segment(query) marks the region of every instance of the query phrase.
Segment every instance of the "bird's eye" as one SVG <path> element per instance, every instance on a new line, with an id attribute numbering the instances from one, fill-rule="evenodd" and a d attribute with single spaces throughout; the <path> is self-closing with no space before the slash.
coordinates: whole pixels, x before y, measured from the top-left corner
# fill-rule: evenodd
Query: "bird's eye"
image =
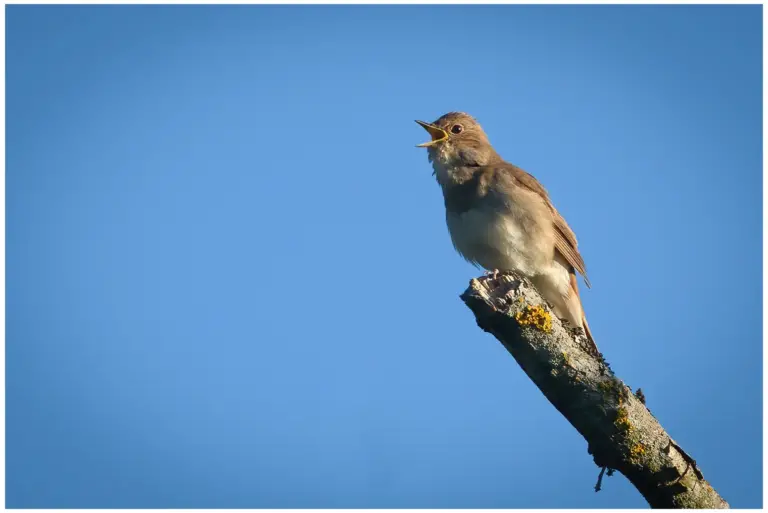
<path id="1" fill-rule="evenodd" d="M 452 126 L 451 131 L 454 134 L 458 134 L 462 132 L 464 130 L 463 129 L 462 125 L 458 124 L 456 124 Z"/>

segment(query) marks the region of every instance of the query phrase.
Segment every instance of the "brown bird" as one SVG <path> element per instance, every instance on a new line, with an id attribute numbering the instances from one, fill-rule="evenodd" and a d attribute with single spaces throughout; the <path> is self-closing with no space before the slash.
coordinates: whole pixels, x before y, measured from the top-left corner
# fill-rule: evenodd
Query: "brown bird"
<path id="1" fill-rule="evenodd" d="M 493 148 L 482 128 L 474 118 L 463 112 L 450 112 L 432 123 L 417 121 L 431 136 L 431 141 L 418 145 L 426 148 L 437 180 L 443 191 L 447 224 L 454 247 L 468 261 L 489 271 L 516 271 L 529 278 L 540 293 L 553 307 L 555 314 L 565 319 L 573 326 L 583 328 L 590 344 L 597 354 L 597 349 L 583 311 L 578 290 L 576 271 L 581 273 L 588 288 L 585 264 L 578 250 L 575 234 L 551 202 L 546 190 L 534 177 L 518 167 L 503 160 Z"/>

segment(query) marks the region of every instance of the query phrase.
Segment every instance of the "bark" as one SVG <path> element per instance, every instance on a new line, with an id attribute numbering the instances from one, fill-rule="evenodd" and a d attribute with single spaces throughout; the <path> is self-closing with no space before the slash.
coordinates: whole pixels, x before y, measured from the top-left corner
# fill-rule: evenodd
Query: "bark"
<path id="1" fill-rule="evenodd" d="M 600 480 L 606 468 L 617 470 L 627 477 L 653 508 L 729 508 L 728 504 L 707 482 L 693 459 L 669 436 L 646 406 L 640 390 L 633 394 L 630 388 L 617 378 L 601 355 L 592 354 L 581 330 L 573 330 L 558 319 L 530 282 L 513 272 L 495 278 L 485 277 L 471 280 L 469 288 L 460 296 L 475 315 L 478 325 L 498 339 L 547 398 L 587 441 L 589 452 L 601 469 Z"/>

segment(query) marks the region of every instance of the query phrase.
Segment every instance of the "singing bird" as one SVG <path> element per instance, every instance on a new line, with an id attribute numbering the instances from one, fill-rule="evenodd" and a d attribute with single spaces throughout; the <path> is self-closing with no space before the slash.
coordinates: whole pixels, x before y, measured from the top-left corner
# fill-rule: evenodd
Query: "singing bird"
<path id="1" fill-rule="evenodd" d="M 578 250 L 576 236 L 552 203 L 546 190 L 534 177 L 522 169 L 503 160 L 493 148 L 479 123 L 470 115 L 460 112 L 450 112 L 431 123 L 416 120 L 431 136 L 431 141 L 417 145 L 426 148 L 437 180 L 443 192 L 447 224 L 454 247 L 468 261 L 489 271 L 516 271 L 530 279 L 539 292 L 553 307 L 554 313 L 576 327 L 583 328 L 592 349 L 597 353 L 597 348 L 586 320 L 579 295 L 576 272 L 583 276 L 586 286 L 590 287 L 584 262 Z"/>

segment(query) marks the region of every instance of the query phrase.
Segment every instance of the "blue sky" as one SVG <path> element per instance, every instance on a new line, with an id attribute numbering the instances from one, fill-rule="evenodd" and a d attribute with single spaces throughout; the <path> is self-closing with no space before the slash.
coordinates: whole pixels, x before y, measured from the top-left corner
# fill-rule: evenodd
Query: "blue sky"
<path id="1" fill-rule="evenodd" d="M 440 194 L 423 150 L 413 147 L 427 136 L 412 120 L 432 120 L 450 110 L 468 111 L 479 119 L 500 154 L 538 177 L 579 237 L 594 288 L 582 294 L 597 343 L 621 378 L 646 392 L 649 406 L 671 435 L 698 461 L 707 479 L 736 508 L 762 504 L 761 191 L 761 6 L 497 6 L 173 7 L 151 6 L 9 6 L 7 13 L 7 195 L 6 490 L 8 507 L 645 507 L 643 499 L 620 474 L 605 480 L 602 493 L 592 491 L 598 472 L 580 435 L 556 412 L 497 341 L 480 330 L 458 296 L 478 272 L 452 251 Z"/>

